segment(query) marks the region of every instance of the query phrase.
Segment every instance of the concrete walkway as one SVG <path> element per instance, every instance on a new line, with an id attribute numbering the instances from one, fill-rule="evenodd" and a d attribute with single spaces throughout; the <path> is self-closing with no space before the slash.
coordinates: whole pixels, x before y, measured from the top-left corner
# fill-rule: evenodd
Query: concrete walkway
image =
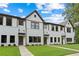
<path id="1" fill-rule="evenodd" d="M 79 50 L 68 48 L 57 46 L 52 46 L 48 45 L 51 47 L 54 47 L 64 49 L 73 51 L 78 52 L 79 52 Z"/>
<path id="2" fill-rule="evenodd" d="M 79 51 L 79 50 L 68 48 L 56 46 L 52 46 L 48 45 L 51 47 L 54 47 L 64 49 L 73 51 L 78 52 L 78 53 L 71 54 L 69 55 L 65 55 L 68 56 L 79 56 Z"/>
<path id="3" fill-rule="evenodd" d="M 74 53 L 76 54 L 65 55 L 68 56 L 79 56 L 79 53 Z"/>
<path id="4" fill-rule="evenodd" d="M 19 48 L 21 56 L 33 56 L 29 50 L 28 52 L 28 49 L 24 46 L 19 46 Z"/>

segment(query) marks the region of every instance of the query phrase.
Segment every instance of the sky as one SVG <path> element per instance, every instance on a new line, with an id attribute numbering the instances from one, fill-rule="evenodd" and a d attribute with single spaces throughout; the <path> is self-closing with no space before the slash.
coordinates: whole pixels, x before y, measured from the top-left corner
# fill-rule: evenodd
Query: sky
<path id="1" fill-rule="evenodd" d="M 60 23 L 64 21 L 64 16 L 62 16 L 62 12 L 63 13 L 65 8 L 65 4 L 55 3 L 0 3 L 0 13 L 7 14 L 15 16 L 18 16 L 24 18 L 25 17 L 35 10 L 39 11 L 38 12 L 46 22 L 56 23 Z"/>

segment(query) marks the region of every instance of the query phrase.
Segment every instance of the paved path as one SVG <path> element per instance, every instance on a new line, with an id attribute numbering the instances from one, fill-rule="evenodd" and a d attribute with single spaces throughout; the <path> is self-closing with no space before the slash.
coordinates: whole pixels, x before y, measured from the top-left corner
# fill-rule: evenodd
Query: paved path
<path id="1" fill-rule="evenodd" d="M 68 48 L 56 46 L 50 46 L 49 44 L 50 47 L 54 47 L 63 49 L 70 50 L 77 52 L 78 52 L 78 53 L 71 54 L 69 55 L 65 55 L 68 56 L 79 56 L 79 52 L 79 50 Z"/>
<path id="2" fill-rule="evenodd" d="M 76 54 L 65 55 L 68 56 L 79 56 L 79 53 L 74 53 Z"/>
<path id="3" fill-rule="evenodd" d="M 28 52 L 28 49 L 24 46 L 19 46 L 19 51 L 20 49 L 21 56 L 33 56 L 29 50 Z"/>
<path id="4" fill-rule="evenodd" d="M 78 52 L 79 52 L 79 50 L 68 48 L 57 46 L 52 46 L 48 45 L 51 47 L 54 47 L 64 49 L 73 51 Z"/>

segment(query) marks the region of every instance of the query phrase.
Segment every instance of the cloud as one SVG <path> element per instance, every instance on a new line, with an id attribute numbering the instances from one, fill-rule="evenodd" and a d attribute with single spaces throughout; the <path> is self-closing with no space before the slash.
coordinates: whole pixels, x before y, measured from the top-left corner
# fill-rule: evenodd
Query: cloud
<path id="1" fill-rule="evenodd" d="M 11 11 L 7 9 L 2 9 L 6 12 L 11 12 Z"/>
<path id="2" fill-rule="evenodd" d="M 43 18 L 47 21 L 46 22 L 56 23 L 60 23 L 64 21 L 63 19 L 65 18 L 61 15 L 63 14 L 52 14 L 52 15 L 48 17 L 45 17 Z"/>
<path id="3" fill-rule="evenodd" d="M 41 4 L 36 3 L 36 7 L 40 10 L 44 9 L 42 10 L 47 10 L 60 9 L 64 9 L 65 8 L 64 4 L 56 3 L 39 3 Z"/>
<path id="4" fill-rule="evenodd" d="M 40 12 L 42 13 L 52 13 L 49 11 L 44 10 L 42 11 Z"/>
<path id="5" fill-rule="evenodd" d="M 25 18 L 27 16 L 21 16 L 21 18 Z"/>
<path id="6" fill-rule="evenodd" d="M 8 7 L 8 3 L 0 3 L 0 8 L 7 8 Z"/>
<path id="7" fill-rule="evenodd" d="M 18 9 L 19 13 L 23 13 L 23 9 L 20 8 Z"/>

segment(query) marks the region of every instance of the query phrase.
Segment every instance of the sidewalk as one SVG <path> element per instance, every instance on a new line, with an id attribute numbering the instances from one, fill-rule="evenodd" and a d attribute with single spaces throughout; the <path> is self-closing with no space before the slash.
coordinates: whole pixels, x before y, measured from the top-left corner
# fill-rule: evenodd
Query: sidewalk
<path id="1" fill-rule="evenodd" d="M 74 53 L 76 54 L 65 55 L 68 56 L 79 56 L 79 53 Z"/>
<path id="2" fill-rule="evenodd" d="M 28 52 L 28 49 L 24 46 L 19 46 L 19 48 L 21 56 L 33 56 L 29 50 Z"/>
<path id="3" fill-rule="evenodd" d="M 79 52 L 79 50 L 75 49 L 68 48 L 56 46 L 51 46 L 49 47 L 54 47 L 64 49 L 73 51 L 78 52 Z"/>

